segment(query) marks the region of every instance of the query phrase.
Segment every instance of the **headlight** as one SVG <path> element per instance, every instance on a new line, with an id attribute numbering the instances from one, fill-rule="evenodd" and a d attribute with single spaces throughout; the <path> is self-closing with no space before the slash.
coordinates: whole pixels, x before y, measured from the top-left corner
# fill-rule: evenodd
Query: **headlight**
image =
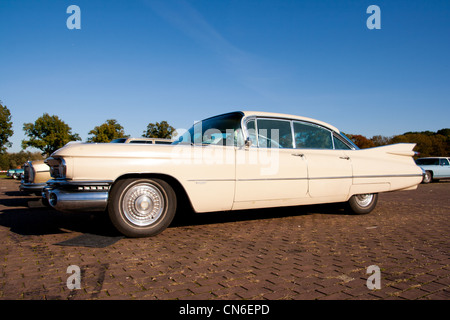
<path id="1" fill-rule="evenodd" d="M 63 158 L 49 158 L 45 160 L 50 169 L 50 174 L 53 178 L 58 179 L 64 179 L 66 176 L 66 164 Z"/>
<path id="2" fill-rule="evenodd" d="M 24 171 L 24 176 L 23 180 L 25 183 L 29 183 L 33 182 L 34 176 L 34 170 L 33 170 L 31 161 L 29 161 L 25 163 L 23 167 Z"/>

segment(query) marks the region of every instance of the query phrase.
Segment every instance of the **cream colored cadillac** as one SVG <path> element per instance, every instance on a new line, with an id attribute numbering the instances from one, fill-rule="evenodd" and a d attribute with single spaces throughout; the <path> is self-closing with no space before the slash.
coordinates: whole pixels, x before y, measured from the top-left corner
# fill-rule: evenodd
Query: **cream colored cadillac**
<path id="1" fill-rule="evenodd" d="M 20 191 L 27 193 L 34 193 L 37 195 L 41 194 L 42 190 L 46 185 L 46 182 L 51 179 L 49 166 L 43 162 L 45 160 L 36 160 L 32 161 L 27 161 L 23 166 L 24 172 L 24 176 L 19 187 Z"/>
<path id="2" fill-rule="evenodd" d="M 326 123 L 308 118 L 281 114 L 248 111 L 229 113 L 209 118 L 196 123 L 171 145 L 70 143 L 54 153 L 47 160 L 53 179 L 48 181 L 42 196 L 57 210 L 107 211 L 114 226 L 123 234 L 130 237 L 140 237 L 156 235 L 168 227 L 174 217 L 181 199 L 186 199 L 195 212 L 205 212 L 342 202 L 355 214 L 366 214 L 374 209 L 380 192 L 415 189 L 422 180 L 422 171 L 412 160 L 414 144 L 398 144 L 360 150 L 336 128 Z"/>

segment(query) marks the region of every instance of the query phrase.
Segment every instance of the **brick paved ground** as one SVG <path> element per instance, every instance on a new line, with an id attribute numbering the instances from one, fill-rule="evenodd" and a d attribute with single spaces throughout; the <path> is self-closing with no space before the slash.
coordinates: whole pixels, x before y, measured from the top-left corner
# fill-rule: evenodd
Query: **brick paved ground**
<path id="1" fill-rule="evenodd" d="M 450 181 L 423 185 L 414 191 L 381 194 L 377 209 L 369 215 L 361 216 L 347 215 L 334 206 L 314 206 L 229 213 L 215 213 L 198 215 L 176 223 L 157 237 L 142 239 L 122 239 L 107 248 L 69 247 L 55 244 L 86 233 L 101 235 L 115 235 L 106 218 L 89 214 L 64 214 L 38 206 L 36 197 L 23 195 L 18 191 L 18 182 L 8 179 L 0 179 L 0 299 L 173 299 L 194 300 L 290 299 L 299 300 L 322 299 L 421 299 L 444 300 L 450 299 Z M 381 289 L 369 290 L 366 285 L 367 267 L 377 264 L 381 273 Z M 68 290 L 66 282 L 69 276 L 67 269 L 72 264 L 81 268 L 81 290 Z"/>

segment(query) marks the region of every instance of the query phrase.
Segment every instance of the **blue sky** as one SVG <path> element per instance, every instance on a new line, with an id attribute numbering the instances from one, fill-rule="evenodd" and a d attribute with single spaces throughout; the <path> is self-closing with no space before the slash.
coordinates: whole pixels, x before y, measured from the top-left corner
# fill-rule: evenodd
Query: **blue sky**
<path id="1" fill-rule="evenodd" d="M 221 113 L 238 110 L 273 111 L 310 117 L 331 123 L 346 133 L 389 136 L 409 131 L 438 130 L 450 126 L 450 0 L 379 1 L 315 0 L 194 0 L 66 1 L 0 0 L 0 100 L 11 110 L 14 129 L 12 152 L 19 151 L 24 138 L 23 123 L 33 122 L 45 112 L 59 117 L 86 141 L 90 130 L 110 119 L 116 119 L 130 136 L 140 136 L 149 122 L 166 120 L 176 128 L 187 128 L 196 120 Z M 65 23 L 70 16 L 65 9 L 73 4 L 81 8 L 81 30 L 69 30 Z M 365 22 L 371 15 L 365 12 L 372 3 L 381 8 L 381 29 L 369 30 Z"/>

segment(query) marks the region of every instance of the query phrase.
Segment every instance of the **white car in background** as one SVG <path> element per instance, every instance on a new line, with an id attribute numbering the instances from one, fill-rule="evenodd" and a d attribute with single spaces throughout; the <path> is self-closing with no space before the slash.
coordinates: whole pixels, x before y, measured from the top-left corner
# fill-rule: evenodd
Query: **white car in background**
<path id="1" fill-rule="evenodd" d="M 450 158 L 446 157 L 426 157 L 424 158 L 420 158 L 416 160 L 416 164 L 422 168 L 425 172 L 424 177 L 422 183 L 428 183 L 439 180 L 439 179 L 450 178 Z"/>
<path id="2" fill-rule="evenodd" d="M 49 166 L 42 160 L 36 160 L 32 161 L 27 161 L 23 166 L 24 173 L 19 187 L 20 191 L 27 193 L 35 193 L 36 195 L 40 195 L 48 180 L 51 179 Z"/>

